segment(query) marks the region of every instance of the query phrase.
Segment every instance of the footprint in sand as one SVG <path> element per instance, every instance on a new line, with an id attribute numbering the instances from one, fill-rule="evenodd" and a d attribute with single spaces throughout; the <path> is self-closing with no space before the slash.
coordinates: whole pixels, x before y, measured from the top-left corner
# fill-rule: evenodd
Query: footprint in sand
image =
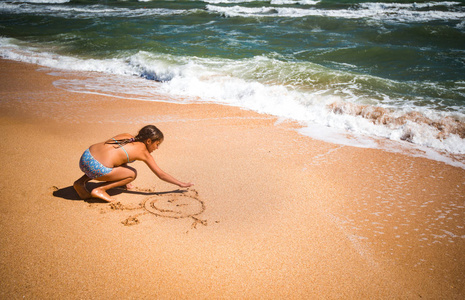
<path id="1" fill-rule="evenodd" d="M 137 217 L 133 216 L 129 216 L 129 217 L 121 222 L 123 225 L 128 226 L 136 225 L 140 223 L 139 219 Z"/>

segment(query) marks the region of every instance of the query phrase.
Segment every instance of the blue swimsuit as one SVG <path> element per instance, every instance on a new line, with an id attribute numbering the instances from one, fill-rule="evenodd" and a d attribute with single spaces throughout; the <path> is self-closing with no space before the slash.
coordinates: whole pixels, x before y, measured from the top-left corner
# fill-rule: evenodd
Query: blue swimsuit
<path id="1" fill-rule="evenodd" d="M 82 172 L 83 171 L 89 178 L 94 179 L 103 176 L 109 173 L 114 169 L 112 168 L 106 167 L 93 157 L 90 152 L 88 148 L 83 154 L 80 159 L 79 165 Z M 124 151 L 126 154 L 128 162 L 129 164 L 129 156 L 127 152 L 124 148 L 123 146 L 120 146 Z M 114 140 L 119 144 L 115 139 L 112 140 Z"/>
<path id="2" fill-rule="evenodd" d="M 102 164 L 93 157 L 90 152 L 88 148 L 83 154 L 81 157 L 79 164 L 81 171 L 83 171 L 89 178 L 94 179 L 105 175 L 111 172 L 112 168 L 107 167 Z"/>

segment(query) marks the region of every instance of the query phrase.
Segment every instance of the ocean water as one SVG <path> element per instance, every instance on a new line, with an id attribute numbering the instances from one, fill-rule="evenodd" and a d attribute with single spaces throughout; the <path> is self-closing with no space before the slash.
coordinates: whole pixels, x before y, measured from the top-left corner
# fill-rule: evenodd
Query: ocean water
<path id="1" fill-rule="evenodd" d="M 58 87 L 77 92 L 94 93 L 150 101 L 170 101 L 182 103 L 210 102 L 236 106 L 300 122 L 304 127 L 301 133 L 338 143 L 349 143 L 370 147 L 377 144 L 369 139 L 388 140 L 446 154 L 465 154 L 465 1 L 351 0 L 202 0 L 89 1 L 85 0 L 0 0 L 0 57 L 42 65 L 60 72 L 75 71 L 92 72 L 84 79 L 61 79 L 54 82 Z M 353 137 L 348 139 L 342 133 L 347 133 Z"/>

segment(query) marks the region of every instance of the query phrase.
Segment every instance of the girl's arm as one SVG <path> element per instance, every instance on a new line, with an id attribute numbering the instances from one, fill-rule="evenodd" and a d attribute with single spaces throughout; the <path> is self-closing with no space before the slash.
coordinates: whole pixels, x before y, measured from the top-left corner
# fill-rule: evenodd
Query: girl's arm
<path id="1" fill-rule="evenodd" d="M 160 179 L 169 183 L 171 183 L 179 186 L 180 187 L 189 187 L 193 185 L 192 183 L 185 183 L 178 180 L 172 176 L 162 170 L 156 163 L 154 159 L 151 154 L 147 152 L 143 160 L 156 176 Z"/>

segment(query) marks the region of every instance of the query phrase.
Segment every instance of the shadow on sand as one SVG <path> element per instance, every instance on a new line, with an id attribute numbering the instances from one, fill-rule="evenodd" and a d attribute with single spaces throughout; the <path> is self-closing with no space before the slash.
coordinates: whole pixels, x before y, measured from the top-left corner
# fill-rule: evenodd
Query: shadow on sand
<path id="1" fill-rule="evenodd" d="M 53 196 L 64 199 L 68 200 L 77 201 L 84 201 L 88 203 L 107 203 L 106 201 L 99 199 L 94 198 L 84 199 L 86 200 L 81 199 L 75 190 L 73 186 L 61 188 L 54 186 L 53 189 Z M 143 190 L 136 188 L 132 190 L 128 190 L 123 188 L 115 188 L 107 191 L 108 194 L 112 197 L 123 193 L 149 196 L 152 195 L 160 195 L 172 193 L 177 193 L 181 194 L 187 192 L 187 190 L 181 190 L 179 189 L 171 191 L 160 192 L 156 192 L 149 189 Z M 102 184 L 96 183 L 88 183 L 87 187 L 89 191 L 101 185 Z"/>

